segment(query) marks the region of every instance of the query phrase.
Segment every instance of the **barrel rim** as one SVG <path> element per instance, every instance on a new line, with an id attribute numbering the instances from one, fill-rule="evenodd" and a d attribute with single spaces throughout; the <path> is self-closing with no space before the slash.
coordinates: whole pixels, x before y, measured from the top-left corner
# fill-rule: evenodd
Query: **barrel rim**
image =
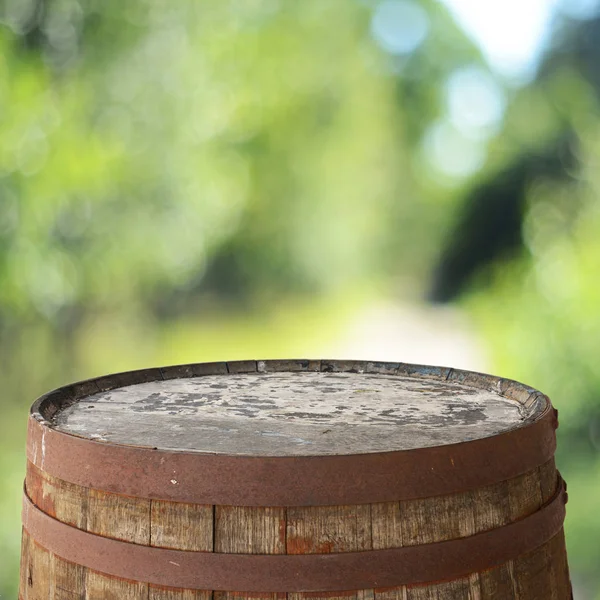
<path id="1" fill-rule="evenodd" d="M 475 372 L 403 363 L 306 360 L 240 361 L 225 363 L 202 363 L 133 371 L 91 379 L 60 388 L 41 397 L 32 406 L 29 422 L 27 457 L 36 467 L 62 480 L 87 487 L 130 496 L 203 504 L 253 506 L 305 506 L 374 503 L 427 497 L 464 491 L 516 477 L 545 463 L 553 457 L 556 446 L 557 414 L 547 396 L 518 382 Z M 99 391 L 155 380 L 206 375 L 288 371 L 356 372 L 362 368 L 363 372 L 446 380 L 495 392 L 522 405 L 530 415 L 518 426 L 495 435 L 457 443 L 404 450 L 342 455 L 262 456 L 231 455 L 181 450 L 171 450 L 96 441 L 52 428 L 49 419 L 61 408 Z"/>
<path id="2" fill-rule="evenodd" d="M 31 406 L 30 417 L 51 427 L 53 418 L 58 411 L 97 393 L 144 383 L 217 375 L 229 375 L 253 373 L 302 372 L 341 372 L 374 374 L 409 377 L 417 379 L 432 379 L 457 383 L 469 387 L 495 393 L 499 396 L 516 402 L 523 407 L 525 419 L 513 428 L 519 428 L 534 420 L 538 420 L 551 403 L 545 394 L 520 382 L 484 373 L 447 367 L 405 363 L 357 360 L 265 359 L 216 362 L 193 363 L 150 368 L 120 372 L 79 381 L 54 389 L 39 397 Z M 134 446 L 133 444 L 120 444 L 113 441 L 108 444 Z M 201 453 L 195 450 L 179 450 L 185 452 Z M 69 432 L 73 436 L 89 439 L 74 433 Z"/>

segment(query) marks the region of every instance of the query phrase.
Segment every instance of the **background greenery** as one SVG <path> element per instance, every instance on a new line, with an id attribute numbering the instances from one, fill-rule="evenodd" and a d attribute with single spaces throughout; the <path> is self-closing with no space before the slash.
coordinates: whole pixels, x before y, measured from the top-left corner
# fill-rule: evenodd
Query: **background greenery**
<path id="1" fill-rule="evenodd" d="M 16 597 L 26 414 L 31 401 L 44 391 L 76 379 L 158 364 L 257 357 L 299 356 L 340 336 L 360 307 L 377 297 L 400 302 L 453 301 L 472 318 L 491 358 L 491 372 L 530 383 L 548 393 L 561 411 L 558 460 L 570 490 L 567 536 L 572 573 L 580 598 L 600 599 L 600 516 L 600 371 L 597 367 L 600 333 L 600 162 L 596 20 L 572 21 L 558 14 L 551 44 L 535 78 L 517 87 L 495 76 L 443 6 L 431 0 L 178 1 L 0 0 L 0 378 L 2 385 L 0 467 L 0 597 Z"/>

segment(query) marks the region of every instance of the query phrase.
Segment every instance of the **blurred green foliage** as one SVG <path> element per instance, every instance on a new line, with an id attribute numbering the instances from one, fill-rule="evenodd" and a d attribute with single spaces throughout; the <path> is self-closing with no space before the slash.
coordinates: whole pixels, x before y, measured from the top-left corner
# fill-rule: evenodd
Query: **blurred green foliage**
<path id="1" fill-rule="evenodd" d="M 600 169 L 599 123 L 593 121 L 580 136 L 584 143 L 582 168 L 577 181 L 551 186 L 541 183 L 530 191 L 530 202 L 524 225 L 527 254 L 519 259 L 498 266 L 484 291 L 476 286 L 464 301 L 490 345 L 497 370 L 541 388 L 550 396 L 560 412 L 558 463 L 569 484 L 567 533 L 572 569 L 576 576 L 586 577 L 590 586 L 598 592 L 597 566 L 600 560 L 600 520 L 596 514 L 600 493 L 600 372 L 597 367 L 600 332 Z"/>
<path id="2" fill-rule="evenodd" d="M 16 597 L 19 544 L 19 508 L 26 412 L 33 398 L 52 387 L 89 376 L 155 364 L 298 354 L 316 340 L 331 340 L 346 326 L 356 306 L 379 293 L 413 300 L 422 297 L 435 260 L 459 215 L 464 194 L 520 157 L 541 149 L 568 127 L 582 138 L 582 166 L 575 181 L 538 180 L 527 192 L 523 252 L 485 272 L 462 301 L 491 345 L 495 373 L 519 379 L 548 392 L 561 411 L 559 463 L 570 485 L 568 536 L 572 572 L 600 595 L 597 501 L 600 497 L 600 413 L 600 376 L 594 366 L 600 330 L 599 301 L 600 224 L 596 96 L 591 83 L 567 54 L 557 55 L 538 79 L 522 89 L 506 88 L 489 73 L 475 48 L 437 1 L 311 0 L 286 4 L 273 0 L 192 1 L 0 0 L 0 374 L 3 386 L 0 474 L 0 596 Z M 472 92 L 453 95 L 458 82 L 471 82 L 497 110 L 473 120 Z"/>

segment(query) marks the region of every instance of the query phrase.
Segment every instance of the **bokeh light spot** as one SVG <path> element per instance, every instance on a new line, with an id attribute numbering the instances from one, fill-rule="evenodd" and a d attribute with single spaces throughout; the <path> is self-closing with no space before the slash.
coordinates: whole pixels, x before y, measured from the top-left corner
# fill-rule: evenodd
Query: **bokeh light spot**
<path id="1" fill-rule="evenodd" d="M 429 27 L 429 20 L 426 12 L 420 5 L 411 0 L 385 0 L 377 6 L 371 22 L 371 30 L 375 39 L 382 48 L 393 54 L 409 54 L 418 48 L 426 38 Z"/>
<path id="2" fill-rule="evenodd" d="M 439 121 L 433 125 L 425 135 L 423 142 L 423 148 L 427 159 L 434 168 L 448 177 L 461 178 L 471 175 L 481 168 L 485 159 L 485 147 L 481 141 L 465 136 L 450 123 L 446 121 Z"/>
<path id="3" fill-rule="evenodd" d="M 481 168 L 485 158 L 485 149 L 482 142 L 465 136 L 450 123 L 446 121 L 440 121 L 433 125 L 426 134 L 423 141 L 423 149 L 427 160 L 437 171 L 451 178 L 463 178 L 471 175 Z"/>
<path id="4" fill-rule="evenodd" d="M 528 0 L 527 4 L 519 0 L 489 0 L 485 2 L 476 2 L 472 0 L 441 0 L 449 9 L 468 35 L 479 45 L 490 66 L 508 80 L 512 84 L 523 85 L 533 78 L 549 34 L 555 0 Z"/>
<path id="5" fill-rule="evenodd" d="M 487 137 L 496 131 L 502 120 L 505 109 L 505 99 L 503 90 L 491 75 L 480 67 L 470 66 L 454 71 L 449 77 L 446 84 L 446 98 L 450 119 L 455 126 L 467 135 L 479 137 Z"/>

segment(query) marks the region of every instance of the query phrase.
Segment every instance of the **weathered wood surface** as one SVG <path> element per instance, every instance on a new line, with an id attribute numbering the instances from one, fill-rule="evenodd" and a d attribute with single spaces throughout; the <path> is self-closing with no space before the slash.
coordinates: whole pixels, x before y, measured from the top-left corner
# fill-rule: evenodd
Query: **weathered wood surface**
<path id="1" fill-rule="evenodd" d="M 215 506 L 214 528 L 215 536 L 215 542 L 214 551 L 231 554 L 286 554 L 286 508 L 274 507 L 253 507 Z"/>
<path id="2" fill-rule="evenodd" d="M 453 381 L 441 381 L 363 373 L 298 372 L 294 373 L 249 373 L 225 376 L 221 375 L 148 382 L 96 393 L 58 413 L 53 420 L 53 426 L 60 430 L 103 441 L 181 450 L 257 456 L 351 454 L 411 449 L 461 442 L 494 435 L 519 426 L 528 414 L 521 405 L 494 392 L 467 386 Z"/>
<path id="3" fill-rule="evenodd" d="M 26 491 L 36 505 L 52 516 L 85 530 L 114 538 L 149 545 L 179 549 L 258 554 L 291 554 L 343 552 L 399 547 L 462 537 L 497 527 L 535 512 L 556 490 L 557 476 L 553 460 L 537 469 L 509 481 L 450 496 L 389 503 L 325 507 L 247 507 L 205 506 L 162 501 L 151 501 L 104 493 L 97 499 L 98 492 L 60 481 L 28 464 Z M 345 593 L 289 593 L 290 600 L 330 598 L 389 600 L 431 600 L 451 598 L 466 600 L 569 600 L 569 583 L 563 532 L 540 548 L 493 569 L 451 582 L 382 590 L 362 590 Z M 23 600 L 52 600 L 56 599 L 107 600 L 210 600 L 211 591 L 177 590 L 115 579 L 54 557 L 32 541 L 24 532 L 21 590 Z M 239 592 L 214 592 L 220 600 L 259 598 L 274 600 L 283 594 L 247 594 Z"/>

